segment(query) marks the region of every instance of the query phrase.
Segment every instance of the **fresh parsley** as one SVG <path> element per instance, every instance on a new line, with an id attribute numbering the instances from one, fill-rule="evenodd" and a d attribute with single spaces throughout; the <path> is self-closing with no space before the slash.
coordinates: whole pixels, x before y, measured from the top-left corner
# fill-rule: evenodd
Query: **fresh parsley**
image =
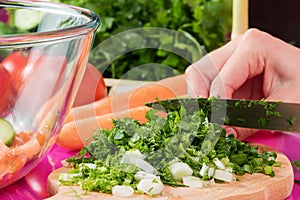
<path id="1" fill-rule="evenodd" d="M 63 184 L 80 183 L 83 189 L 110 193 L 113 186 L 122 184 L 129 185 L 136 189 L 137 181 L 133 178 L 135 173 L 141 169 L 135 165 L 122 163 L 121 161 L 126 152 L 138 150 L 141 154 L 146 162 L 153 166 L 157 175 L 159 175 L 163 183 L 173 186 L 184 186 L 181 181 L 175 180 L 172 175 L 169 166 L 175 161 L 179 161 L 187 164 L 193 171 L 193 175 L 207 181 L 213 178 L 207 174 L 202 176 L 200 172 L 204 165 L 211 166 L 215 165 L 216 160 L 220 161 L 223 165 L 232 169 L 232 172 L 238 176 L 248 173 L 260 173 L 271 176 L 274 176 L 273 166 L 281 166 L 276 160 L 277 153 L 268 151 L 259 151 L 258 146 L 253 146 L 248 143 L 235 139 L 233 135 L 226 136 L 225 130 L 218 124 L 209 123 L 207 117 L 207 111 L 201 109 L 192 113 L 186 112 L 186 108 L 180 107 L 169 112 L 167 118 L 157 116 L 155 110 L 150 110 L 147 114 L 148 122 L 145 124 L 141 124 L 137 121 L 130 118 L 122 120 L 114 119 L 114 127 L 110 130 L 99 129 L 95 134 L 92 141 L 75 156 L 67 160 L 69 163 L 73 164 L 75 170 L 81 167 L 82 163 L 91 163 L 96 166 L 92 168 L 89 167 L 85 168 L 84 173 L 69 180 L 62 181 Z"/>

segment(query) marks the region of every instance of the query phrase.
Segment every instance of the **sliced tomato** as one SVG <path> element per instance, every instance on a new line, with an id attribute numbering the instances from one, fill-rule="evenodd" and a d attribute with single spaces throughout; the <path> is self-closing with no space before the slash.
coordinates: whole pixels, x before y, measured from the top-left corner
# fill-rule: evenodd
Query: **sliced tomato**
<path id="1" fill-rule="evenodd" d="M 37 71 L 38 75 L 44 84 L 51 83 L 55 84 L 60 80 L 58 80 L 60 72 L 63 70 L 66 64 L 66 60 L 65 56 L 58 55 L 52 56 L 54 55 L 47 55 L 42 53 L 44 52 L 34 49 L 30 49 L 32 50 L 15 51 L 8 55 L 2 62 L 3 66 L 8 70 L 11 75 L 14 87 L 18 93 L 24 86 L 24 82 L 32 76 L 33 72 Z"/>
<path id="2" fill-rule="evenodd" d="M 11 75 L 11 77 L 14 83 L 14 87 L 16 88 L 17 92 L 21 86 L 23 82 L 23 71 L 27 64 L 28 60 L 28 58 L 23 51 L 14 51 L 5 58 L 2 62 L 2 64 L 7 70 Z"/>
<path id="3" fill-rule="evenodd" d="M 73 107 L 91 103 L 100 99 L 106 96 L 107 94 L 107 88 L 105 84 L 104 79 L 101 73 L 95 66 L 90 63 L 88 63 L 83 77 L 82 81 L 75 99 L 73 105 Z"/>
<path id="4" fill-rule="evenodd" d="M 55 82 L 60 74 L 56 74 L 60 71 L 57 69 L 66 63 L 66 59 L 62 56 L 54 56 L 44 55 L 40 52 L 35 50 L 31 50 L 29 51 L 15 51 L 8 55 L 2 62 L 3 65 L 11 75 L 11 79 L 12 83 L 15 88 L 15 91 L 19 92 L 22 88 L 24 83 L 28 77 L 30 77 L 33 72 L 38 69 L 38 66 L 43 66 L 43 70 L 49 75 L 44 79 L 53 79 L 50 81 Z M 88 63 L 84 76 L 77 95 L 76 96 L 73 106 L 78 106 L 94 102 L 106 96 L 107 94 L 107 89 L 105 84 L 104 79 L 100 71 L 92 64 Z"/>
<path id="5" fill-rule="evenodd" d="M 43 70 L 48 74 L 47 78 L 43 79 L 50 79 L 53 84 L 57 79 L 59 75 L 59 71 L 60 70 L 56 69 L 67 63 L 65 57 L 61 56 L 56 56 L 42 55 L 42 53 L 35 50 L 31 51 L 15 51 L 8 55 L 2 62 L 2 63 L 5 68 L 11 75 L 11 80 L 16 92 L 18 92 L 22 89 L 23 85 L 27 78 L 31 76 L 31 74 L 39 68 L 38 66 L 43 66 Z M 105 84 L 104 79 L 100 71 L 92 64 L 88 63 L 83 79 L 78 92 L 74 101 L 73 106 L 78 106 L 94 102 L 106 96 L 107 94 L 107 89 Z M 41 71 L 40 69 L 37 71 Z M 4 104 L 6 108 L 6 104 Z"/>
<path id="6" fill-rule="evenodd" d="M 4 67 L 1 63 L 0 65 L 0 106 L 0 116 L 2 117 L 6 115 L 9 110 L 10 105 L 13 104 L 14 98 L 16 94 L 13 86 L 12 79 L 11 75 L 10 74 Z"/>

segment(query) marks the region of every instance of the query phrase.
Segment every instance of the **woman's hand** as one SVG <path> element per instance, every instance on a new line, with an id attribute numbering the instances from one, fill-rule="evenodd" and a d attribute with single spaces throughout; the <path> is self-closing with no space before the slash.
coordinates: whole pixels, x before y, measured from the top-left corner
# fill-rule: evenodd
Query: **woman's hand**
<path id="1" fill-rule="evenodd" d="M 187 81 L 190 95 L 207 97 L 210 96 L 219 96 L 223 98 L 235 98 L 258 99 L 264 98 L 269 100 L 300 101 L 300 88 L 300 51 L 299 49 L 268 34 L 255 29 L 249 29 L 247 32 L 224 46 L 210 53 L 195 63 L 188 67 L 185 74 Z"/>
<path id="2" fill-rule="evenodd" d="M 246 33 L 229 42 L 228 44 L 208 54 L 198 61 L 187 68 L 185 74 L 188 86 L 188 91 L 189 95 L 206 97 L 211 96 L 217 96 L 223 98 L 266 99 L 267 100 L 280 100 L 290 102 L 300 102 L 300 50 L 297 48 L 283 41 L 257 29 L 249 29 Z M 239 131 L 239 138 L 244 138 L 253 132 L 244 132 L 241 136 Z"/>

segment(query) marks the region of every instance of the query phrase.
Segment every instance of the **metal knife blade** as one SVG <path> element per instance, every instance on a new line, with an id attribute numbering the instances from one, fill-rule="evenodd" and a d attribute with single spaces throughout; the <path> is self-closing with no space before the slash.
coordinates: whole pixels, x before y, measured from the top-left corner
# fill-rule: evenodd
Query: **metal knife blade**
<path id="1" fill-rule="evenodd" d="M 208 116 L 209 122 L 216 123 L 223 125 L 248 128 L 272 130 L 295 132 L 300 132 L 300 104 L 295 103 L 273 102 L 262 100 L 239 100 L 229 99 L 207 98 L 175 98 L 177 99 L 160 100 L 145 104 L 155 109 L 169 111 L 179 109 L 182 105 L 189 113 L 201 110 L 205 112 Z"/>

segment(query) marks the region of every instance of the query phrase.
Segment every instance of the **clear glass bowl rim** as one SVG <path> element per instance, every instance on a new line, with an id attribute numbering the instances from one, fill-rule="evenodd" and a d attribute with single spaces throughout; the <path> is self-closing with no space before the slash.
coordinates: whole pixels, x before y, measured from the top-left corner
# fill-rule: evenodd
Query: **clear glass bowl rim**
<path id="1" fill-rule="evenodd" d="M 44 1 L 31 1 L 25 0 L 21 1 L 17 0 L 6 0 L 4 1 L 0 1 L 0 10 L 4 5 L 7 7 L 21 8 L 32 7 L 36 8 L 36 10 L 42 10 L 46 8 L 50 10 L 59 9 L 63 10 L 70 9 L 78 13 L 82 13 L 81 15 L 87 16 L 90 20 L 83 24 L 71 27 L 56 30 L 41 32 L 28 33 L 14 34 L 0 35 L 0 48 L 4 48 L 12 46 L 41 43 L 54 41 L 58 41 L 76 37 L 81 35 L 85 35 L 88 33 L 93 32 L 97 29 L 100 24 L 100 20 L 97 14 L 91 10 L 66 4 Z"/>

